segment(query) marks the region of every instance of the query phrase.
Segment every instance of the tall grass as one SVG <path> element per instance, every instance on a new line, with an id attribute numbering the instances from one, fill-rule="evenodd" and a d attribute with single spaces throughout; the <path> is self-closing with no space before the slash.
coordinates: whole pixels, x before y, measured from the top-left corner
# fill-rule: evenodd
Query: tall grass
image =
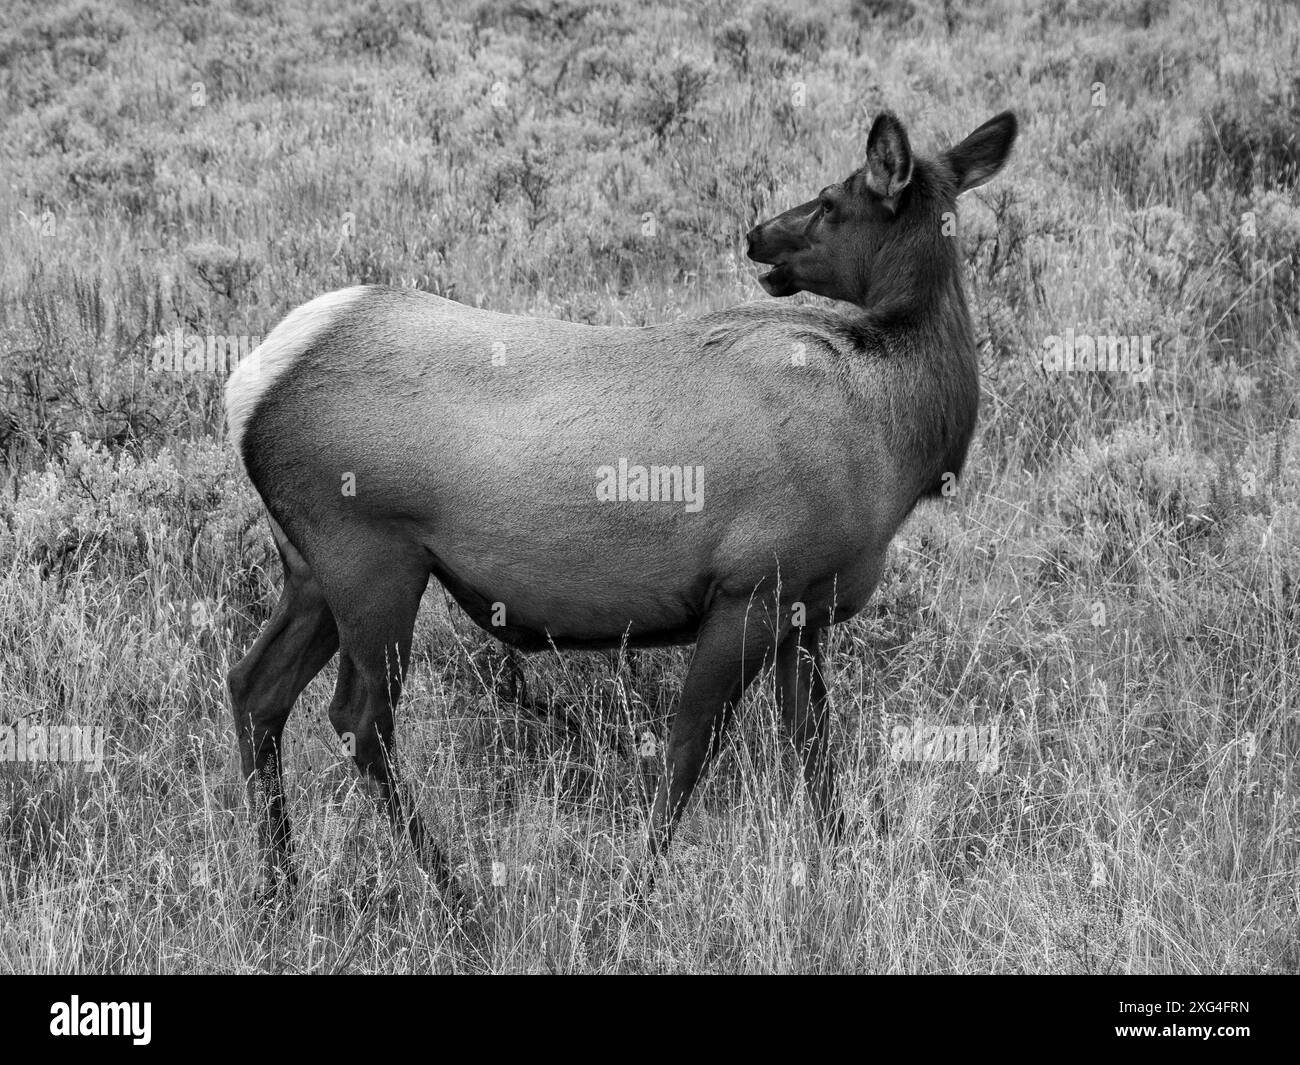
<path id="1" fill-rule="evenodd" d="M 635 4 L 614 0 L 530 0 L 508 4 L 233 2 L 194 4 L 17 1 L 0 36 L 0 391 L 0 721 L 105 727 L 105 768 L 0 764 L 0 969 L 7 971 L 480 971 L 1296 972 L 1300 806 L 1296 694 L 1300 687 L 1300 329 L 1298 13 L 1291 3 L 1097 0 L 930 2 Z M 734 738 L 695 801 L 644 911 L 622 898 L 621 874 L 639 856 L 646 801 L 686 660 L 684 651 L 524 659 L 525 700 L 510 662 L 434 589 L 428 594 L 397 734 L 402 771 L 478 907 L 455 921 L 362 793 L 325 717 L 333 666 L 306 691 L 288 727 L 288 788 L 303 886 L 295 908 L 269 915 L 253 903 L 257 874 L 223 681 L 276 600 L 279 567 L 254 496 L 222 441 L 219 373 L 155 370 L 154 339 L 167 334 L 262 336 L 297 302 L 355 281 L 411 285 L 498 310 L 622 326 L 661 322 L 758 297 L 739 239 L 752 220 L 800 201 L 858 163 L 872 114 L 897 110 L 922 151 L 954 141 L 1001 108 L 1021 113 L 1022 137 L 1009 170 L 963 205 L 962 231 L 985 380 L 981 428 L 959 495 L 918 512 L 900 536 L 876 599 L 831 639 L 831 699 L 851 830 L 838 849 L 819 843 L 765 676 L 747 698 Z M 1044 339 L 1067 332 L 1153 336 L 1151 378 L 1042 370 Z M 891 729 L 916 724 L 998 723 L 1004 743 L 997 766 L 890 760 Z"/>

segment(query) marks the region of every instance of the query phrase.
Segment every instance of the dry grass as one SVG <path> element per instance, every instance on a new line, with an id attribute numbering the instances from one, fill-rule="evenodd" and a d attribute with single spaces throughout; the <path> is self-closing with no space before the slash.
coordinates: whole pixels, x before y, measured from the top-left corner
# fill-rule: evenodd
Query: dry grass
<path id="1" fill-rule="evenodd" d="M 1297 11 L 1291 3 L 1106 0 L 815 3 L 805 14 L 774 3 L 661 6 L 558 0 L 478 7 L 339 3 L 324 17 L 302 3 L 29 2 L 0 30 L 0 245 L 0 720 L 105 727 L 105 769 L 0 764 L 0 971 L 480 971 L 1297 972 L 1300 742 L 1300 411 Z M 1023 134 L 1009 171 L 966 203 L 963 224 L 985 381 L 982 428 L 958 497 L 917 513 L 900 538 L 874 604 L 833 634 L 831 694 L 852 830 L 841 849 L 821 849 L 774 717 L 770 677 L 750 694 L 734 741 L 694 803 L 645 914 L 621 903 L 618 879 L 638 850 L 653 762 L 638 753 L 645 731 L 665 736 L 684 653 L 531 658 L 523 669 L 551 712 L 539 716 L 502 697 L 503 658 L 434 590 L 423 614 L 398 736 L 403 770 L 481 907 L 474 921 L 455 924 L 361 793 L 325 719 L 332 667 L 307 690 L 289 726 L 289 795 L 304 882 L 297 907 L 270 920 L 250 901 L 258 872 L 240 789 L 223 676 L 274 603 L 279 575 L 254 496 L 221 444 L 220 373 L 151 371 L 152 338 L 168 332 L 261 336 L 294 304 L 346 282 L 412 284 L 494 309 L 618 325 L 662 321 L 759 296 L 737 250 L 748 223 L 800 200 L 855 163 L 872 113 L 895 108 L 923 150 L 954 140 L 1005 106 L 1021 112 Z M 892 726 L 997 722 L 1005 744 L 998 770 L 881 758 Z M 1154 375 L 1047 374 L 1036 363 L 1046 336 L 1066 332 L 1153 336 Z M 878 835 L 871 801 L 882 794 L 892 831 Z"/>

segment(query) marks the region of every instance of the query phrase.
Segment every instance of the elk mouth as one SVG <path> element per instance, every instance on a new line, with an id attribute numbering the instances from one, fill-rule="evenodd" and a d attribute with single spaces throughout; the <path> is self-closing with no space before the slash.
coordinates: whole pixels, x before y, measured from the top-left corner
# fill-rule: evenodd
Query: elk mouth
<path id="1" fill-rule="evenodd" d="M 772 297 L 784 297 L 792 295 L 799 291 L 798 287 L 794 282 L 787 267 L 777 264 L 773 269 L 758 277 L 759 285 Z"/>
<path id="2" fill-rule="evenodd" d="M 776 297 L 790 296 L 799 290 L 799 286 L 794 283 L 790 270 L 786 264 L 780 261 L 781 253 L 763 246 L 762 233 L 763 226 L 758 226 L 748 234 L 747 256 L 754 262 L 773 268 L 756 278 L 760 285 L 769 295 Z"/>

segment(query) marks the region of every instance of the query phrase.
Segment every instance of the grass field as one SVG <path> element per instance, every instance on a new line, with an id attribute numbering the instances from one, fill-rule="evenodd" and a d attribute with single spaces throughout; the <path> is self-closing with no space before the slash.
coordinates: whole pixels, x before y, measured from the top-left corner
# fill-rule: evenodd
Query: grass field
<path id="1" fill-rule="evenodd" d="M 0 46 L 0 725 L 103 729 L 103 767 L 29 761 L 0 748 L 0 972 L 1298 972 L 1300 968 L 1300 408 L 1300 9 L 1285 0 L 886 0 L 645 4 L 614 0 L 520 0 L 514 3 L 94 0 L 10 0 Z M 962 235 L 983 375 L 981 425 L 958 493 L 919 509 L 897 540 L 873 605 L 831 633 L 831 696 L 850 830 L 838 849 L 820 844 L 766 677 L 749 692 L 734 739 L 692 804 L 645 914 L 621 904 L 616 885 L 643 845 L 644 801 L 689 652 L 539 655 L 520 660 L 533 705 L 512 698 L 507 660 L 435 586 L 427 594 L 398 729 L 399 761 L 432 828 L 446 839 L 478 913 L 457 923 L 369 802 L 325 717 L 335 667 L 311 684 L 288 727 L 287 784 L 303 884 L 297 905 L 270 921 L 253 902 L 258 872 L 223 679 L 275 604 L 280 568 L 256 497 L 224 440 L 221 369 L 195 357 L 163 365 L 175 339 L 251 345 L 299 302 L 355 282 L 414 286 L 497 311 L 638 326 L 762 298 L 742 234 L 858 166 L 873 115 L 895 110 L 922 153 L 953 143 L 999 110 L 1017 110 L 1021 137 L 1004 174 L 963 200 Z M 995 724 L 1002 743 L 996 764 L 891 758 L 896 728 Z M 1150 337 L 1151 369 L 1141 373 L 1043 368 L 1049 337 Z M 891 828 L 877 832 L 873 796 L 881 795 Z"/>

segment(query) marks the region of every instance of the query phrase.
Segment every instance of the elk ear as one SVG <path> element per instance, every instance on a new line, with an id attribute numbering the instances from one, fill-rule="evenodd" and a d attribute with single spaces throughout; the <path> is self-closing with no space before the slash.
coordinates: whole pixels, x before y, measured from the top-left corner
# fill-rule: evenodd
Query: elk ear
<path id="1" fill-rule="evenodd" d="M 875 119 L 869 134 L 866 152 L 866 168 L 867 187 L 876 195 L 890 202 L 906 187 L 912 176 L 912 155 L 906 132 L 899 120 L 891 112 L 883 112 Z"/>
<path id="2" fill-rule="evenodd" d="M 960 143 L 946 152 L 944 158 L 956 177 L 957 193 L 961 194 L 987 182 L 1000 170 L 1008 158 L 1019 128 L 1014 113 L 1007 111 L 996 116 L 979 127 Z"/>

